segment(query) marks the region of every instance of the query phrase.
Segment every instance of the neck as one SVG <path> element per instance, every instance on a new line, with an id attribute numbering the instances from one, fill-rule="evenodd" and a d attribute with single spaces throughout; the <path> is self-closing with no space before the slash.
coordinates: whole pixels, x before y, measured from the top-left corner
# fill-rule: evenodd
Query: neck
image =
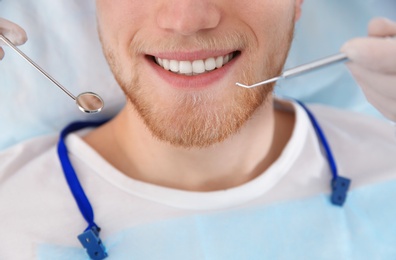
<path id="1" fill-rule="evenodd" d="M 120 171 L 134 179 L 166 187 L 194 191 L 211 191 L 231 188 L 246 183 L 265 171 L 278 157 L 290 137 L 294 122 L 294 115 L 291 113 L 274 110 L 272 104 L 261 107 L 239 132 L 223 142 L 207 148 L 194 148 L 188 149 L 172 146 L 153 137 L 133 108 L 125 107 L 118 116 L 107 124 L 95 130 L 85 137 L 85 141 L 101 154 L 105 159 Z"/>

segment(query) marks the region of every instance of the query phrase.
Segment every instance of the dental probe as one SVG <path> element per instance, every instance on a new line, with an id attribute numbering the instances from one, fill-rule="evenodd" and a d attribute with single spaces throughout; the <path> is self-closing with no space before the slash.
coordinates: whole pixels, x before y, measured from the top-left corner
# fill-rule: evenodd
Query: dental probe
<path id="1" fill-rule="evenodd" d="M 19 49 L 7 38 L 4 35 L 0 34 L 0 39 L 16 52 L 41 73 L 48 79 L 66 93 L 70 97 L 74 100 L 81 111 L 85 113 L 97 113 L 101 111 L 104 105 L 104 101 L 102 99 L 98 94 L 91 92 L 84 92 L 78 95 L 77 97 L 75 96 L 52 77 L 39 66 L 25 54 Z"/>
<path id="2" fill-rule="evenodd" d="M 247 88 L 252 88 L 274 82 L 280 79 L 285 79 L 294 76 L 300 75 L 320 68 L 337 63 L 342 62 L 344 62 L 348 60 L 347 55 L 343 53 L 339 53 L 316 61 L 315 61 L 302 65 L 286 70 L 279 76 L 270 79 L 251 85 L 245 85 L 240 83 L 236 83 L 237 86 Z"/>
<path id="3" fill-rule="evenodd" d="M 345 62 L 349 60 L 345 53 L 339 53 L 334 55 L 321 59 L 302 65 L 286 70 L 279 76 L 270 79 L 251 85 L 247 85 L 239 83 L 236 83 L 237 86 L 247 88 L 252 88 L 274 82 L 280 79 L 285 79 L 290 77 L 295 76 L 301 75 L 318 69 L 324 67 L 338 63 Z M 396 39 L 396 36 L 384 37 L 391 40 Z"/>

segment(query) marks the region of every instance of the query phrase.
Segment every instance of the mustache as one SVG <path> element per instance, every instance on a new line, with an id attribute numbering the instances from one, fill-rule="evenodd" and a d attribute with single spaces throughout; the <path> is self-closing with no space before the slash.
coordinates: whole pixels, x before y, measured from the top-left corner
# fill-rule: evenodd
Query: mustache
<path id="1" fill-rule="evenodd" d="M 129 49 L 130 54 L 134 56 L 137 55 L 152 53 L 179 52 L 203 51 L 230 50 L 236 50 L 247 49 L 252 42 L 253 37 L 244 32 L 233 30 L 225 32 L 223 31 L 215 34 L 203 33 L 196 34 L 189 36 L 175 35 L 159 37 L 153 35 L 142 37 L 138 34 L 135 35 L 131 42 Z"/>

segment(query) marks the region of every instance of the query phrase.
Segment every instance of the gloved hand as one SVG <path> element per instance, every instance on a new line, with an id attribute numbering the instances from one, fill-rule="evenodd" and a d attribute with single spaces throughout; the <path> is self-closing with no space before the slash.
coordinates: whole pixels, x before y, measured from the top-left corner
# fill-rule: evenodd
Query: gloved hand
<path id="1" fill-rule="evenodd" d="M 368 28 L 369 38 L 359 38 L 348 41 L 340 50 L 345 53 L 351 61 L 346 64 L 362 89 L 368 101 L 382 113 L 386 117 L 396 123 L 396 23 L 384 18 L 376 18 L 371 21 Z M 388 36 L 395 36 L 392 39 Z"/>
<path id="2" fill-rule="evenodd" d="M 2 18 L 0 18 L 0 34 L 4 35 L 7 38 L 14 44 L 16 45 L 20 45 L 24 44 L 27 40 L 27 36 L 25 31 L 19 26 L 9 21 Z M 0 61 L 4 56 L 4 51 L 0 46 Z M 4 45 L 4 42 L 0 40 L 0 45 Z"/>

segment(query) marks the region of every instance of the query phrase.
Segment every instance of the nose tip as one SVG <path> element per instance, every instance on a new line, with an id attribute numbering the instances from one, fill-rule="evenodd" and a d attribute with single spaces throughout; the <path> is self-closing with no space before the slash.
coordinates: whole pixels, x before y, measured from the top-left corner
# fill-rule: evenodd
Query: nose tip
<path id="1" fill-rule="evenodd" d="M 207 1 L 203 0 L 182 0 L 176 1 L 168 0 L 158 12 L 157 19 L 158 26 L 162 29 L 169 30 L 185 36 L 194 34 L 202 30 L 213 29 L 220 23 L 220 13 L 218 9 Z"/>

